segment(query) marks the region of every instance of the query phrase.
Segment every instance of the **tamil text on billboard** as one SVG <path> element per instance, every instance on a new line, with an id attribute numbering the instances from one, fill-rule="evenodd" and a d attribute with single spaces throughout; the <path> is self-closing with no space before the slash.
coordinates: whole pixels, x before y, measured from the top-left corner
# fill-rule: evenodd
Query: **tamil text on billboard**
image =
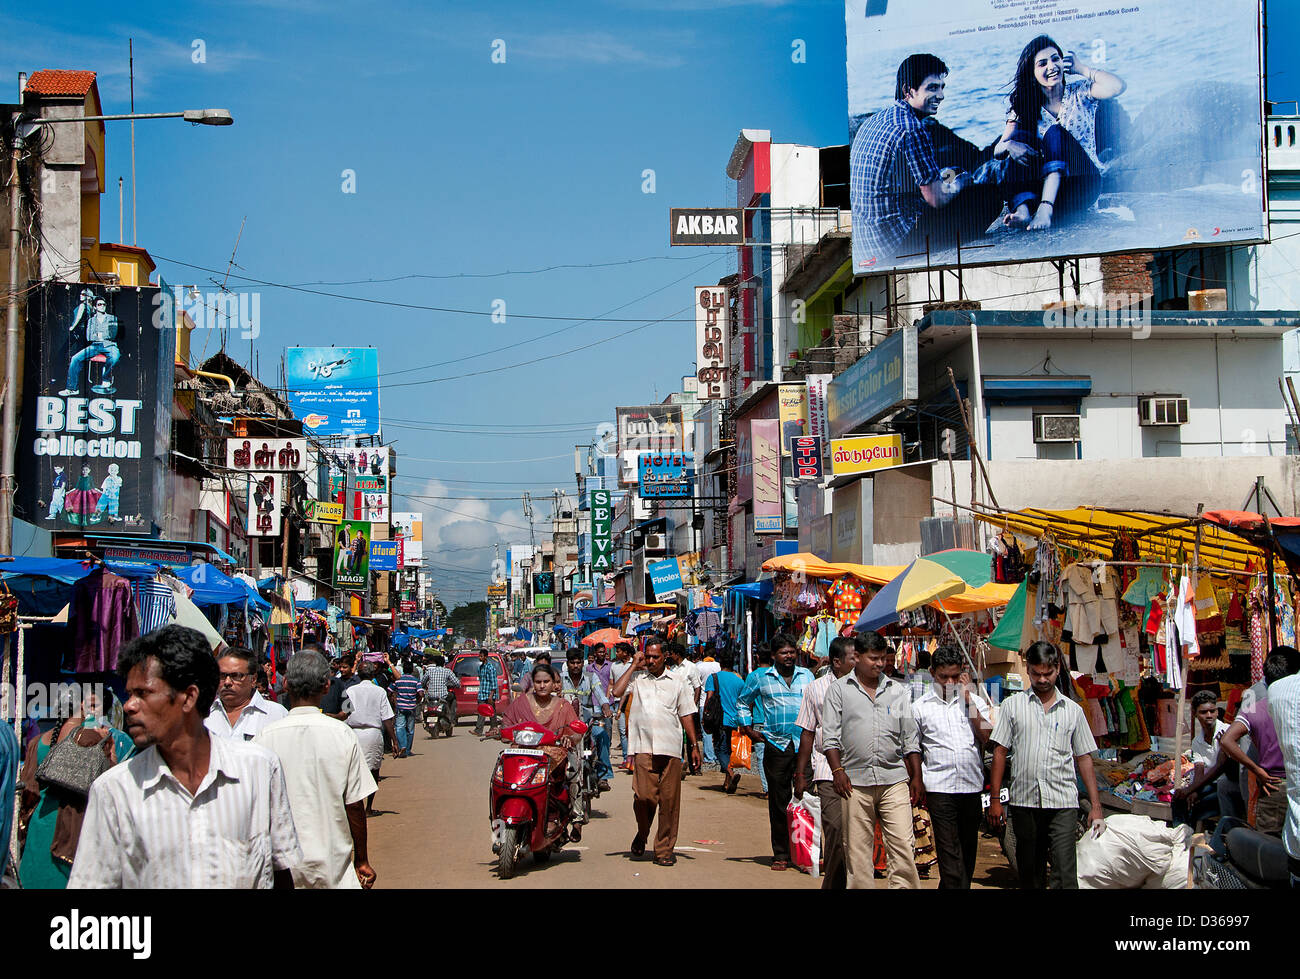
<path id="1" fill-rule="evenodd" d="M 903 463 L 902 435 L 874 435 L 833 440 L 831 448 L 831 471 L 836 476 L 861 473 L 898 466 Z"/>
<path id="2" fill-rule="evenodd" d="M 156 288 L 117 287 L 51 282 L 35 287 L 27 296 L 28 327 L 20 435 L 16 455 L 16 516 L 50 532 L 86 530 L 148 536 L 169 509 L 165 482 L 169 466 L 173 388 L 174 327 L 169 296 Z"/>
<path id="3" fill-rule="evenodd" d="M 371 436 L 380 433 L 378 363 L 378 350 L 368 347 L 289 347 L 286 352 L 285 370 L 289 404 L 307 432 L 317 437 L 341 436 L 347 438 Z"/>
<path id="4" fill-rule="evenodd" d="M 685 451 L 686 445 L 682 407 L 675 405 L 661 405 L 618 407 L 616 411 L 618 450 L 620 457 L 620 484 L 633 486 L 637 481 L 639 456 L 643 453 L 679 453 Z"/>
<path id="5" fill-rule="evenodd" d="M 701 401 L 718 400 L 726 397 L 727 383 L 729 328 L 728 291 L 722 287 L 696 287 L 696 360 L 698 387 L 698 396 Z"/>
<path id="6" fill-rule="evenodd" d="M 1125 5 L 1099 0 L 949 0 L 942 4 L 847 0 L 846 9 L 853 268 L 857 275 L 917 267 L 1013 262 L 1069 256 L 1257 241 L 1265 238 L 1258 0 L 1225 0 L 1214 4 L 1164 0 Z"/>
<path id="7" fill-rule="evenodd" d="M 694 464 L 693 455 L 689 453 L 647 453 L 640 454 L 638 465 L 638 476 L 639 492 L 642 498 L 690 498 L 693 492 Z"/>

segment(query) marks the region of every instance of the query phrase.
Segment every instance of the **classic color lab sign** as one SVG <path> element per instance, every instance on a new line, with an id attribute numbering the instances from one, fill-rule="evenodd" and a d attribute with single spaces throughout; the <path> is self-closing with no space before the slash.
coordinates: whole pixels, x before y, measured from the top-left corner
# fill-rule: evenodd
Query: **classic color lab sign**
<path id="1" fill-rule="evenodd" d="M 831 470 L 834 476 L 862 473 L 901 465 L 903 461 L 902 435 L 885 435 L 834 439 L 831 444 Z"/>

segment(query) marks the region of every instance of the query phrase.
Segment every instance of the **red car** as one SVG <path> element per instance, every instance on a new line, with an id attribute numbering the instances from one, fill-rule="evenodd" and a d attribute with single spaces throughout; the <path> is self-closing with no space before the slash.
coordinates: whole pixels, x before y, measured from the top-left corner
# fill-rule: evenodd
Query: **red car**
<path id="1" fill-rule="evenodd" d="M 478 699 L 478 678 L 480 665 L 480 656 L 478 652 L 468 651 L 455 655 L 450 667 L 460 680 L 460 687 L 455 690 L 457 718 L 477 715 Z M 509 673 L 505 659 L 500 653 L 493 651 L 488 653 L 489 659 L 495 662 L 498 670 L 496 708 L 498 715 L 504 712 L 509 703 Z"/>

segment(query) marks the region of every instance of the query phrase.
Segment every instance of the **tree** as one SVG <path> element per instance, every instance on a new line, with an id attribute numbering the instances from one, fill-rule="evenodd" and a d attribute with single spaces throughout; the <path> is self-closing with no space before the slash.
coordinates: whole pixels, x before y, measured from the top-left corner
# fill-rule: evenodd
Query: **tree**
<path id="1" fill-rule="evenodd" d="M 456 636 L 462 636 L 483 641 L 486 637 L 487 601 L 476 601 L 454 607 L 446 618 L 446 625 L 452 627 Z"/>

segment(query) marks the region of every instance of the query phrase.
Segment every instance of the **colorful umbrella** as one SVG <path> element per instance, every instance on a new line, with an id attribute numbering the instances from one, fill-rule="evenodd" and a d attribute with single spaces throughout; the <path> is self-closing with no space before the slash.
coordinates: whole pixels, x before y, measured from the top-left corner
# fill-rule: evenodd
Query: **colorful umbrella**
<path id="1" fill-rule="evenodd" d="M 624 641 L 633 642 L 631 638 L 621 635 L 617 629 L 611 628 L 608 628 L 596 631 L 585 637 L 581 641 L 583 645 L 591 646 L 600 643 L 608 645 Z"/>
<path id="2" fill-rule="evenodd" d="M 881 588 L 864 610 L 855 626 L 855 631 L 871 631 L 896 622 L 900 613 L 986 585 L 991 581 L 991 562 L 988 555 L 975 551 L 954 549 L 934 553 L 915 560 Z"/>

